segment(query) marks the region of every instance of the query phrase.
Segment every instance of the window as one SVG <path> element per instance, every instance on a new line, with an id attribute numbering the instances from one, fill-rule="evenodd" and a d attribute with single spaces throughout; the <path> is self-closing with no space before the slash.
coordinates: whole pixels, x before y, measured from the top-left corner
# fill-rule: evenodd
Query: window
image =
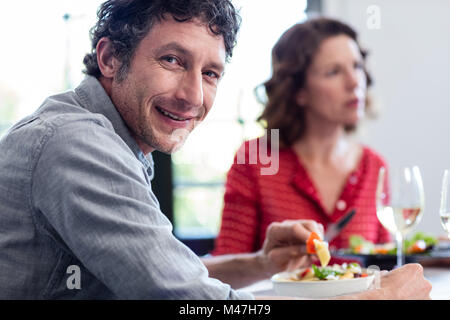
<path id="1" fill-rule="evenodd" d="M 232 163 L 235 152 L 244 140 L 255 138 L 263 134 L 263 129 L 255 122 L 263 109 L 254 97 L 254 88 L 269 78 L 271 71 L 271 49 L 282 33 L 292 25 L 306 19 L 306 12 L 307 1 L 291 0 L 274 1 L 250 0 L 234 0 L 235 5 L 241 9 L 242 23 L 237 45 L 230 64 L 226 67 L 226 73 L 220 85 L 214 106 L 205 121 L 194 130 L 180 151 L 172 155 L 173 173 L 173 195 L 174 201 L 173 214 L 175 234 L 182 239 L 208 238 L 213 239 L 219 230 L 223 203 L 224 185 L 226 174 Z"/>
<path id="2" fill-rule="evenodd" d="M 15 122 L 37 109 L 48 96 L 76 86 L 84 77 L 81 71 L 84 67 L 82 61 L 85 53 L 90 51 L 89 29 L 93 26 L 96 20 L 96 8 L 104 1 L 98 0 L 44 0 L 40 1 L 27 1 L 24 8 L 24 3 L 20 1 L 0 1 L 0 28 L 2 32 L 2 49 L 0 53 L 0 104 L 0 136 Z"/>

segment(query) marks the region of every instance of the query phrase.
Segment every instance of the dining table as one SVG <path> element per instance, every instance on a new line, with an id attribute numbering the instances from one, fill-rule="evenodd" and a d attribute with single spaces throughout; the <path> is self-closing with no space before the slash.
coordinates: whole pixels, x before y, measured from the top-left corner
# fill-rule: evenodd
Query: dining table
<path id="1" fill-rule="evenodd" d="M 450 266 L 441 267 L 429 266 L 424 266 L 424 277 L 430 281 L 432 285 L 432 289 L 430 295 L 431 299 L 436 300 L 450 300 Z M 248 286 L 241 289 L 252 293 L 256 297 L 273 296 L 277 295 L 273 288 L 272 283 L 270 279 L 265 279 Z"/>

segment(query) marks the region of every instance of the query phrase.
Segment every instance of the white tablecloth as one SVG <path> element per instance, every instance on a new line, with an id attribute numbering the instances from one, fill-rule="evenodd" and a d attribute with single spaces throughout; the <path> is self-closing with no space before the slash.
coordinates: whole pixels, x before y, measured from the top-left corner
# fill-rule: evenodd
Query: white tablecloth
<path id="1" fill-rule="evenodd" d="M 450 300 L 450 268 L 424 268 L 424 274 L 427 279 L 432 283 L 433 287 L 431 293 L 431 298 L 438 300 Z"/>

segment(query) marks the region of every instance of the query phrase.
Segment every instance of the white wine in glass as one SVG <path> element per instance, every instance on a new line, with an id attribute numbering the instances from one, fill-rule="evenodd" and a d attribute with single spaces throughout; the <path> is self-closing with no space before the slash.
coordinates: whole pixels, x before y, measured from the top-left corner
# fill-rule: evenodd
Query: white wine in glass
<path id="1" fill-rule="evenodd" d="M 377 216 L 381 224 L 391 233 L 395 235 L 397 246 L 397 267 L 404 264 L 403 242 L 404 238 L 420 221 L 422 217 L 424 208 L 424 195 L 423 184 L 419 168 L 415 166 L 413 167 L 403 167 L 392 172 L 391 177 L 388 177 L 385 168 L 380 168 L 378 182 L 376 199 L 377 203 Z"/>
<path id="2" fill-rule="evenodd" d="M 387 230 L 393 234 L 400 232 L 404 235 L 408 233 L 417 225 L 421 218 L 422 208 L 418 207 L 408 208 L 386 206 L 382 206 L 377 212 L 378 219 Z"/>
<path id="3" fill-rule="evenodd" d="M 450 239 L 450 198 L 449 200 L 450 194 L 450 186 L 449 182 L 450 176 L 450 170 L 446 169 L 445 171 L 444 169 L 444 174 L 442 183 L 441 196 L 440 210 L 439 212 L 442 226 L 447 233 L 447 234 Z"/>
<path id="4" fill-rule="evenodd" d="M 444 229 L 447 233 L 450 239 L 450 213 L 441 213 L 440 215 L 441 219 L 441 223 Z"/>

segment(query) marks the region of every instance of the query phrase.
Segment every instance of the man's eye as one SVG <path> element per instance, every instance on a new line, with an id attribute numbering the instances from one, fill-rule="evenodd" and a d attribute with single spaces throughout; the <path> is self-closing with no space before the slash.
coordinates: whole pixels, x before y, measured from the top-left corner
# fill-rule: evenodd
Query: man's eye
<path id="1" fill-rule="evenodd" d="M 219 76 L 217 73 L 211 71 L 207 71 L 203 73 L 205 74 L 203 75 L 205 75 L 211 78 L 217 78 L 218 80 Z"/>
<path id="2" fill-rule="evenodd" d="M 171 64 L 176 63 L 177 63 L 178 60 L 175 57 L 171 56 L 166 56 L 161 59 Z"/>

